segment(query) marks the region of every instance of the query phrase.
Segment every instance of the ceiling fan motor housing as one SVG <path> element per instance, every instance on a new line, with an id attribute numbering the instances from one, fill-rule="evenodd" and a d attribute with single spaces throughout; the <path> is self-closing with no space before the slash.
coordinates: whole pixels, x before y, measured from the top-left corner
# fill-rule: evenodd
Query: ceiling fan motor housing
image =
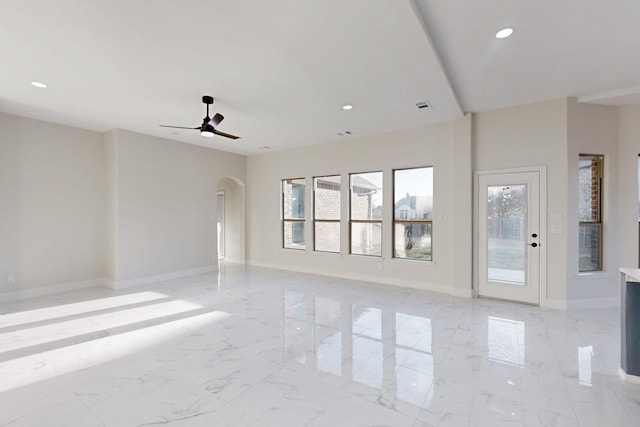
<path id="1" fill-rule="evenodd" d="M 187 127 L 177 126 L 159 125 L 162 127 L 182 129 L 189 129 L 200 130 L 202 136 L 209 137 L 216 135 L 232 139 L 239 139 L 240 137 L 216 130 L 216 127 L 224 118 L 223 114 L 217 113 L 211 119 L 209 115 L 209 105 L 213 104 L 214 98 L 206 95 L 202 97 L 202 102 L 206 104 L 206 115 L 202 123 L 199 127 Z"/>

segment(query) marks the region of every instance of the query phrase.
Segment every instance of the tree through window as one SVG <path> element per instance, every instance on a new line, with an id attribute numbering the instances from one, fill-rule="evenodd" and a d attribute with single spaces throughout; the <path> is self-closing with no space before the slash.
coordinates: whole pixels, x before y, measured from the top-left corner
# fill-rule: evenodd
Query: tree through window
<path id="1" fill-rule="evenodd" d="M 393 231 L 394 237 L 393 257 L 426 261 L 432 261 L 432 227 L 433 205 L 433 167 L 428 167 L 394 170 L 394 220 Z"/>

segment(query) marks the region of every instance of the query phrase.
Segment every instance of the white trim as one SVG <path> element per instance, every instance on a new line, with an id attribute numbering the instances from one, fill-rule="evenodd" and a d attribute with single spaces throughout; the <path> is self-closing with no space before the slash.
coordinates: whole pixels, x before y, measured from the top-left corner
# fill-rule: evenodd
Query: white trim
<path id="1" fill-rule="evenodd" d="M 210 265 L 208 266 L 162 274 L 121 281 L 112 282 L 113 289 L 125 289 L 153 283 L 161 282 L 184 277 L 193 276 L 206 273 L 218 271 L 218 265 Z"/>
<path id="2" fill-rule="evenodd" d="M 446 294 L 451 294 L 451 288 L 445 285 L 412 280 L 400 279 L 389 277 L 381 277 L 376 275 L 356 274 L 358 273 L 330 272 L 324 270 L 271 263 L 249 261 L 248 265 L 258 267 L 317 275 L 322 276 L 335 277 L 344 279 L 361 281 L 394 286 L 403 287 Z"/>
<path id="3" fill-rule="evenodd" d="M 4 293 L 0 293 L 0 303 L 12 302 L 32 298 L 45 296 L 72 291 L 90 288 L 108 286 L 108 280 L 103 278 L 102 278 L 88 280 L 68 283 L 64 284 L 49 286 L 27 289 L 21 289 Z"/>
<path id="4" fill-rule="evenodd" d="M 279 248 L 279 254 L 292 254 L 303 255 L 308 253 L 308 251 L 305 246 L 305 248 Z"/>
<path id="5" fill-rule="evenodd" d="M 613 98 L 632 96 L 640 95 L 640 87 L 632 87 L 623 89 L 581 96 L 577 98 L 577 102 L 582 103 L 593 103 L 597 104 L 605 101 L 609 101 Z M 610 104 L 613 105 L 618 105 L 616 104 Z"/>
<path id="6" fill-rule="evenodd" d="M 315 250 L 308 253 L 312 256 L 316 256 L 333 257 L 343 257 L 342 253 L 338 252 L 320 251 Z"/>
<path id="7" fill-rule="evenodd" d="M 539 176 L 539 195 L 540 193 L 539 206 L 540 212 L 539 225 L 541 233 L 539 239 L 540 258 L 539 291 L 539 305 L 549 307 L 547 297 L 547 243 L 546 236 L 548 232 L 547 227 L 547 165 L 541 165 L 539 166 L 531 166 L 519 168 L 514 168 L 494 170 L 474 171 L 473 201 L 473 297 L 478 298 L 479 278 L 479 260 L 478 256 L 479 250 L 479 207 L 478 202 L 479 180 L 481 175 L 492 175 L 507 174 L 529 172 L 538 172 Z"/>
<path id="8" fill-rule="evenodd" d="M 394 263 L 411 265 L 428 267 L 433 268 L 435 264 L 435 263 L 432 259 L 431 261 L 425 260 L 418 260 L 407 258 L 403 258 L 393 257 L 389 259 L 389 263 Z"/>
<path id="9" fill-rule="evenodd" d="M 461 298 L 468 298 L 466 299 L 474 298 L 474 292 L 472 288 L 467 289 L 451 288 L 450 294 L 453 296 Z"/>
<path id="10" fill-rule="evenodd" d="M 479 186 L 479 172 L 474 170 L 473 177 L 472 212 L 472 292 L 473 298 L 479 298 L 479 294 L 478 290 L 479 286 L 479 239 L 479 204 L 478 200 Z"/>
<path id="11" fill-rule="evenodd" d="M 620 376 L 624 381 L 635 384 L 640 384 L 640 376 L 632 375 L 627 373 L 620 367 L 619 366 L 618 372 Z"/>
<path id="12" fill-rule="evenodd" d="M 103 286 L 107 287 L 111 289 L 116 289 L 116 284 L 118 283 L 114 280 L 108 279 L 109 278 L 104 278 L 103 280 L 102 278 L 103 284 Z"/>
<path id="13" fill-rule="evenodd" d="M 565 300 L 547 299 L 545 300 L 542 301 L 544 302 L 540 305 L 545 308 L 561 310 L 566 310 L 567 308 L 567 304 Z"/>
<path id="14" fill-rule="evenodd" d="M 615 297 L 607 297 L 584 299 L 567 300 L 567 308 L 570 310 L 593 309 L 596 308 L 612 308 L 619 307 L 621 303 L 620 297 L 619 296 Z"/>
<path id="15" fill-rule="evenodd" d="M 374 255 L 352 254 L 346 254 L 349 259 L 366 262 L 378 262 L 382 263 L 386 259 L 382 256 Z"/>
<path id="16" fill-rule="evenodd" d="M 616 278 L 618 277 L 618 273 L 603 272 L 582 272 L 576 274 L 576 278 L 579 280 L 600 279 L 611 279 Z"/>

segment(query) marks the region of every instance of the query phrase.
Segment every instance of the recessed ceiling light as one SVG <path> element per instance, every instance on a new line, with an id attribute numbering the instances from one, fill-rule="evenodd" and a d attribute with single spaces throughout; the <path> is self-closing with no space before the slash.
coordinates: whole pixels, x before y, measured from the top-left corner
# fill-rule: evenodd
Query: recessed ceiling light
<path id="1" fill-rule="evenodd" d="M 354 107 L 353 106 L 349 104 L 346 104 L 342 106 L 342 109 L 345 110 L 350 110 Z"/>
<path id="2" fill-rule="evenodd" d="M 504 28 L 497 32 L 495 36 L 496 38 L 501 39 L 509 37 L 514 31 L 514 29 L 512 28 Z"/>
<path id="3" fill-rule="evenodd" d="M 32 81 L 31 84 L 32 86 L 40 88 L 47 88 L 47 85 L 43 83 L 35 81 Z"/>

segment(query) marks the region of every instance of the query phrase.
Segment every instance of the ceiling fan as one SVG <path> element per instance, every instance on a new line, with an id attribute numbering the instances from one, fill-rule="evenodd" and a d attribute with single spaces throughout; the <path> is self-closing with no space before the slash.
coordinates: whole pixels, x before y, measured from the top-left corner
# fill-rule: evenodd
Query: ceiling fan
<path id="1" fill-rule="evenodd" d="M 216 128 L 224 118 L 220 113 L 216 113 L 213 118 L 209 118 L 209 105 L 213 104 L 214 98 L 210 96 L 203 96 L 201 101 L 207 105 L 207 111 L 206 116 L 203 120 L 202 125 L 198 127 L 183 127 L 177 126 L 159 125 L 163 127 L 181 129 L 196 129 L 200 130 L 201 135 L 205 137 L 212 137 L 216 135 L 222 136 L 227 138 L 236 139 L 241 137 L 219 131 Z"/>

